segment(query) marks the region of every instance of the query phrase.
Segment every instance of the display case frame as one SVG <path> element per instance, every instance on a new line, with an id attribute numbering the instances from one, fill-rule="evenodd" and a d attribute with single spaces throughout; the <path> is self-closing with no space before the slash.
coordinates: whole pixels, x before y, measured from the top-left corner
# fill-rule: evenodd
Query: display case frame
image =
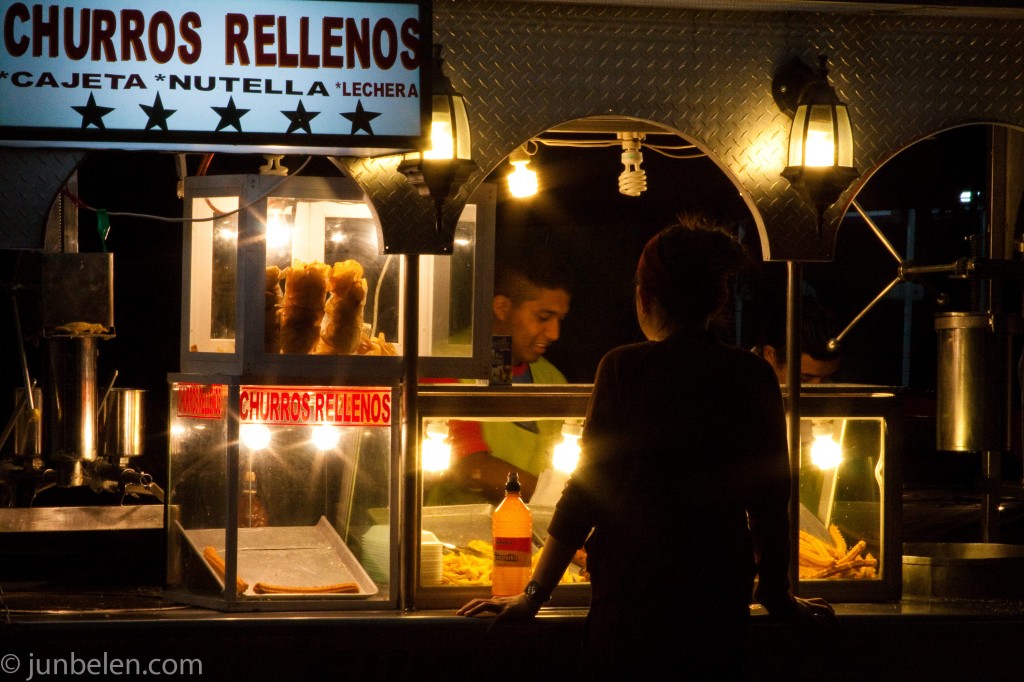
<path id="1" fill-rule="evenodd" d="M 418 395 L 418 408 L 421 433 L 425 420 L 449 417 L 460 419 L 514 419 L 518 420 L 563 419 L 585 419 L 593 386 L 578 384 L 555 385 L 472 386 L 460 385 L 421 385 Z M 473 598 L 490 596 L 490 586 L 439 586 L 423 585 L 417 568 L 415 602 L 418 608 L 456 609 Z M 553 606 L 589 606 L 591 591 L 589 583 L 561 585 L 555 592 L 549 604 Z M 423 530 L 423 483 L 420 462 L 421 452 L 417 447 L 417 503 L 411 511 L 414 516 L 411 521 L 417 529 Z M 535 511 L 534 531 L 538 530 Z M 418 553 L 414 565 L 419 566 Z"/>
<path id="2" fill-rule="evenodd" d="M 264 347 L 265 312 L 266 228 L 269 198 L 281 196 L 312 202 L 348 202 L 365 207 L 376 226 L 378 244 L 384 244 L 378 217 L 364 190 L 350 176 L 316 177 L 247 174 L 192 177 L 184 179 L 186 228 L 183 237 L 180 366 L 182 372 L 230 375 L 256 375 L 336 381 L 341 376 L 347 384 L 386 382 L 402 375 L 402 355 L 325 355 L 268 353 Z M 464 228 L 473 241 L 467 268 L 473 280 L 471 286 L 458 286 L 448 281 L 456 256 L 379 254 L 383 259 L 395 259 L 394 269 L 400 273 L 397 290 L 396 315 L 406 308 L 405 258 L 420 258 L 419 306 L 418 361 L 423 375 L 486 378 L 490 371 L 491 326 L 496 189 L 488 183 L 478 188 L 464 208 L 455 233 Z M 219 211 L 232 217 L 238 240 L 234 255 L 236 271 L 232 290 L 225 294 L 234 298 L 232 339 L 217 351 L 194 347 L 193 330 L 199 324 L 210 324 L 209 297 L 199 287 L 201 282 L 211 278 L 212 248 L 204 242 L 213 241 L 212 217 L 193 207 L 200 199 L 233 199 Z M 444 321 L 452 308 L 452 295 L 473 292 L 468 352 L 448 357 L 430 354 L 435 317 L 430 313 L 444 311 Z M 401 318 L 398 333 L 386 341 L 399 345 L 404 337 Z"/>
<path id="3" fill-rule="evenodd" d="M 902 549 L 901 532 L 902 474 L 901 461 L 903 436 L 900 388 L 854 385 L 813 385 L 802 388 L 799 407 L 801 419 L 836 418 L 879 420 L 884 427 L 885 462 L 879 502 L 881 555 L 878 566 L 879 578 L 867 580 L 798 580 L 794 590 L 802 597 L 821 597 L 836 602 L 880 602 L 899 601 L 902 590 Z M 426 420 L 447 417 L 469 419 L 544 419 L 585 418 L 592 385 L 483 387 L 421 385 L 418 400 L 421 432 Z M 489 587 L 423 586 L 417 573 L 415 603 L 423 608 L 455 608 L 472 598 L 489 596 Z M 589 604 L 590 588 L 585 584 L 563 586 L 556 590 L 551 604 L 555 606 L 584 606 Z M 417 529 L 423 529 L 423 481 L 420 473 L 414 523 Z M 793 546 L 798 546 L 798 525 L 792 529 Z M 421 468 L 418 453 L 417 472 Z"/>
<path id="4" fill-rule="evenodd" d="M 885 454 L 879 511 L 881 517 L 879 525 L 881 556 L 878 561 L 879 578 L 867 580 L 798 580 L 794 591 L 801 597 L 820 597 L 833 602 L 897 602 L 902 596 L 902 472 L 903 424 L 901 387 L 850 384 L 803 385 L 799 401 L 799 413 L 801 420 L 819 418 L 880 420 L 883 426 L 882 445 Z M 792 529 L 793 542 L 798 546 L 798 525 Z M 785 385 L 782 392 L 788 395 Z"/>
<path id="5" fill-rule="evenodd" d="M 340 392 L 370 390 L 389 397 L 391 408 L 388 424 L 372 428 L 386 428 L 389 447 L 386 514 L 390 522 L 392 547 L 398 547 L 400 522 L 399 488 L 401 460 L 401 420 L 398 413 L 401 389 L 396 383 L 389 386 L 283 386 L 261 377 L 183 374 L 170 374 L 170 388 L 185 386 L 216 390 L 215 400 L 193 400 L 189 409 L 181 411 L 180 401 L 170 400 L 171 430 L 182 417 L 218 421 L 224 437 L 191 455 L 191 461 L 204 457 L 213 476 L 195 486 L 202 496 L 212 497 L 205 519 L 214 519 L 214 524 L 186 521 L 186 505 L 195 501 L 195 494 L 178 496 L 176 453 L 172 442 L 168 465 L 169 487 L 165 498 L 166 596 L 171 601 L 230 612 L 255 611 L 388 611 L 400 608 L 400 552 L 390 551 L 387 560 L 388 581 L 382 584 L 370 578 L 350 547 L 356 534 L 348 517 L 343 538 L 323 515 L 317 523 L 269 524 L 253 529 L 241 528 L 238 513 L 243 495 L 241 429 L 246 422 L 240 410 L 242 392 L 248 390 L 304 389 Z M 292 552 L 292 558 L 324 562 L 320 570 L 303 564 L 299 574 L 316 578 L 338 575 L 357 584 L 356 594 L 252 594 L 252 589 L 230 590 L 242 576 L 239 553 L 242 549 L 265 554 L 283 550 Z M 220 570 L 204 552 L 204 545 L 214 546 L 222 563 Z M 259 531 L 260 537 L 242 538 L 245 531 Z M 316 422 L 299 420 L 295 426 L 309 426 Z M 245 575 L 249 584 L 260 576 Z"/>

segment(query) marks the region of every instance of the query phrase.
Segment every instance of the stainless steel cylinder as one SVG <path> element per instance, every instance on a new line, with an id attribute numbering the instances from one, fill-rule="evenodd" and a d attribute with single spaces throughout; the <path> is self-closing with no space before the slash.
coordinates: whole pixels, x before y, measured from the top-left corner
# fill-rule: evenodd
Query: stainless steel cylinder
<path id="1" fill-rule="evenodd" d="M 75 337 L 69 339 L 70 349 L 68 368 L 65 385 L 66 407 L 64 418 L 65 444 L 66 451 L 75 459 L 91 461 L 97 457 L 96 426 L 97 391 L 96 359 L 97 355 L 96 339 L 92 337 Z"/>
<path id="2" fill-rule="evenodd" d="M 1012 333 L 1011 325 L 991 314 L 954 312 L 936 315 L 935 326 L 938 336 L 937 372 L 937 448 L 941 450 L 970 452 L 1001 451 L 1008 447 L 1007 421 Z"/>
<path id="3" fill-rule="evenodd" d="M 129 457 L 143 454 L 144 442 L 144 422 L 145 390 L 137 389 L 115 388 L 110 391 L 100 411 L 102 416 L 100 427 L 103 457 Z"/>
<path id="4" fill-rule="evenodd" d="M 82 485 L 82 463 L 94 461 L 97 456 L 96 417 L 97 413 L 96 338 L 91 335 L 49 338 L 49 375 L 44 396 L 44 413 L 48 440 L 46 444 L 47 457 L 52 458 L 58 473 L 57 485 L 65 487 Z"/>

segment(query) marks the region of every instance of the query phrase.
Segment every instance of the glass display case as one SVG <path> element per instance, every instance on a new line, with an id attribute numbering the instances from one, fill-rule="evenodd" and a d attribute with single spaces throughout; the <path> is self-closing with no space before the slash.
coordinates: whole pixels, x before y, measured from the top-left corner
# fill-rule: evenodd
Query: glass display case
<path id="1" fill-rule="evenodd" d="M 901 481 L 899 463 L 902 435 L 898 390 L 870 386 L 826 385 L 804 387 L 800 400 L 802 444 L 799 478 L 799 527 L 793 534 L 799 546 L 799 595 L 820 596 L 839 602 L 899 600 L 901 588 L 901 550 L 900 527 Z M 473 428 L 531 432 L 537 439 L 537 456 L 534 473 L 539 474 L 537 490 L 527 502 L 533 514 L 534 562 L 541 552 L 554 505 L 574 463 L 572 452 L 581 431 L 592 386 L 575 385 L 551 387 L 528 386 L 496 387 L 422 386 L 419 398 L 421 422 L 421 501 L 417 523 L 424 536 L 439 543 L 441 570 L 419 576 L 416 604 L 445 608 L 457 607 L 472 597 L 489 595 L 491 516 L 498 498 L 452 480 L 451 463 L 460 455 L 459 439 L 466 438 L 466 423 Z M 585 605 L 590 600 L 584 553 L 579 552 L 562 582 L 570 588 L 555 591 L 554 605 Z"/>
<path id="2" fill-rule="evenodd" d="M 801 596 L 819 596 L 836 601 L 898 601 L 902 587 L 900 521 L 902 487 L 899 456 L 903 445 L 898 388 L 848 385 L 809 385 L 802 388 L 800 403 L 801 448 L 799 478 L 798 591 Z"/>
<path id="3" fill-rule="evenodd" d="M 167 491 L 167 595 L 175 601 L 225 610 L 275 610 L 396 608 L 398 596 L 388 578 L 397 573 L 397 553 L 367 556 L 359 547 L 367 529 L 378 523 L 395 528 L 398 447 L 397 386 L 293 386 L 225 381 L 223 377 L 180 375 L 171 377 L 169 487 Z"/>
<path id="4" fill-rule="evenodd" d="M 536 489 L 526 501 L 532 513 L 533 536 L 532 557 L 533 565 L 540 558 L 553 509 L 578 455 L 578 441 L 592 388 L 586 385 L 482 387 L 421 385 L 418 401 L 423 439 L 421 444 L 420 501 L 416 520 L 423 536 L 417 579 L 416 604 L 425 608 L 455 608 L 473 597 L 490 596 L 493 554 L 491 519 L 499 494 L 453 480 L 451 464 L 460 455 L 459 440 L 483 434 L 515 434 L 510 437 L 520 451 L 529 449 L 527 469 L 537 476 Z M 552 605 L 588 605 L 590 592 L 582 547 L 562 579 L 563 588 L 555 592 Z"/>
<path id="5" fill-rule="evenodd" d="M 185 217 L 189 222 L 184 236 L 181 370 L 188 372 L 215 372 L 230 375 L 273 373 L 277 376 L 336 376 L 341 372 L 355 379 L 396 374 L 402 348 L 406 285 L 405 261 L 400 254 L 385 253 L 379 222 L 371 203 L 356 182 L 347 176 L 333 178 L 267 175 L 194 176 L 185 179 Z M 436 376 L 486 377 L 489 367 L 491 297 L 493 273 L 494 189 L 485 185 L 464 208 L 455 231 L 452 254 L 441 256 L 413 256 L 419 258 L 419 353 L 423 367 Z"/>

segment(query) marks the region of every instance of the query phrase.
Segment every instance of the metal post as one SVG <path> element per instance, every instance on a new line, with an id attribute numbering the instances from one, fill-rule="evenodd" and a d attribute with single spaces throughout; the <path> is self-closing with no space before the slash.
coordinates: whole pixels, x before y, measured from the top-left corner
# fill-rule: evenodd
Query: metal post
<path id="1" fill-rule="evenodd" d="M 397 583 L 401 585 L 400 606 L 403 610 L 410 611 L 415 609 L 416 578 L 420 547 L 419 525 L 421 511 L 417 503 L 417 496 L 421 483 L 421 474 L 417 455 L 419 439 L 418 396 L 418 368 L 419 254 L 405 254 L 406 272 L 403 333 L 402 337 L 404 370 L 401 397 L 401 455 L 399 463 L 402 472 L 399 507 L 399 519 L 409 522 L 400 525 L 399 567 L 400 579 Z"/>
<path id="2" fill-rule="evenodd" d="M 799 481 L 801 449 L 799 397 L 800 399 L 801 354 L 802 278 L 802 264 L 794 261 L 787 261 L 787 318 L 786 380 L 788 401 L 787 410 L 787 430 L 790 459 L 790 469 L 791 487 L 789 512 L 790 520 L 790 581 L 794 594 L 798 594 L 799 532 Z"/>

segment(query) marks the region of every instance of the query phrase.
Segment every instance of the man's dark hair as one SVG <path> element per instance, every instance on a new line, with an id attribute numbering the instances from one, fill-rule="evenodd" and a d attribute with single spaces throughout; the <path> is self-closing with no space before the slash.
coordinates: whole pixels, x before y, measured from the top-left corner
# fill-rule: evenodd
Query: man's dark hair
<path id="1" fill-rule="evenodd" d="M 507 256 L 496 263 L 494 286 L 494 294 L 506 296 L 511 299 L 514 305 L 518 305 L 531 297 L 531 290 L 536 287 L 552 290 L 564 290 L 571 295 L 573 287 L 574 276 L 568 264 L 558 255 L 548 250 L 536 249 L 523 249 Z"/>

